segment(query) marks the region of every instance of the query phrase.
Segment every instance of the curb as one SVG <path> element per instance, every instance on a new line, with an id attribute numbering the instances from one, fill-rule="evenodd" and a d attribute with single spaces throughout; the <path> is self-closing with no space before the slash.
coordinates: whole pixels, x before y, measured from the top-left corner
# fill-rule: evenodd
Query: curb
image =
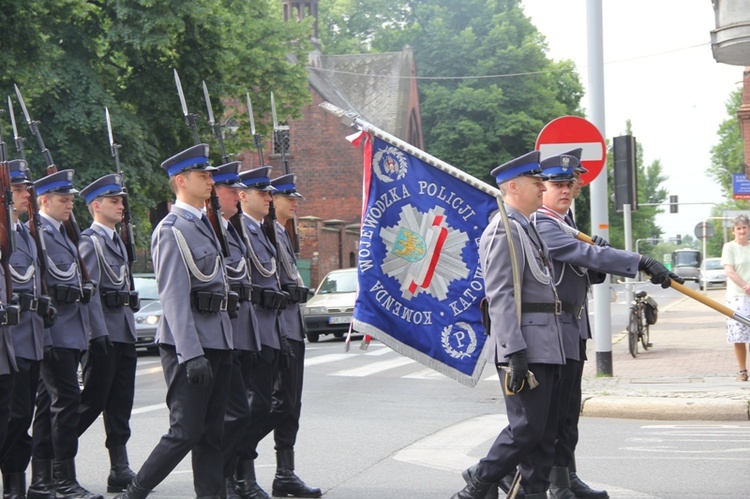
<path id="1" fill-rule="evenodd" d="M 720 399 L 715 398 L 706 399 L 648 397 L 594 396 L 585 399 L 582 404 L 581 415 L 587 417 L 602 417 L 653 420 L 695 420 L 718 421 L 750 421 L 750 415 L 747 401 Z"/>

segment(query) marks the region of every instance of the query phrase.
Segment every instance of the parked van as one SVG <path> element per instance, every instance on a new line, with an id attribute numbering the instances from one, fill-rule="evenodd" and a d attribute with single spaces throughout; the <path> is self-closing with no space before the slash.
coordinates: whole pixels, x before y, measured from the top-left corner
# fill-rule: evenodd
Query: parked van
<path id="1" fill-rule="evenodd" d="M 691 249 L 677 249 L 672 254 L 672 271 L 679 276 L 686 280 L 699 281 L 700 273 L 700 267 L 702 259 L 702 255 L 699 250 Z"/>

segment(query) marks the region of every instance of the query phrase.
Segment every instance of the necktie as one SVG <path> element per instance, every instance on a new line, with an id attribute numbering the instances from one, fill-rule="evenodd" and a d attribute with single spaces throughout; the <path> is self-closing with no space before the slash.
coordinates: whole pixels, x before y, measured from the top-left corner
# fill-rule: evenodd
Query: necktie
<path id="1" fill-rule="evenodd" d="M 123 244 L 117 232 L 114 232 L 112 238 L 113 241 L 120 255 L 123 255 Z"/>
<path id="2" fill-rule="evenodd" d="M 211 234 L 212 232 L 213 234 L 213 229 L 206 215 L 202 215 L 201 218 L 201 220 L 205 225 Z"/>
<path id="3" fill-rule="evenodd" d="M 27 245 L 28 247 L 29 243 L 29 240 L 28 235 L 20 223 L 18 223 L 17 226 L 17 231 L 21 236 L 21 237 Z"/>

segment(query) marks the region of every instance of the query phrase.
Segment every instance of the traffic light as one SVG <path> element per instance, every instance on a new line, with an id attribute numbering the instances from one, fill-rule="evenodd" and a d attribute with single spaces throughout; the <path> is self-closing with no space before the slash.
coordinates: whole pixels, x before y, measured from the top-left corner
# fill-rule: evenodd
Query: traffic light
<path id="1" fill-rule="evenodd" d="M 676 195 L 670 195 L 670 213 L 678 213 L 678 196 Z"/>
<path id="2" fill-rule="evenodd" d="M 681 236 L 679 233 L 675 238 L 675 242 L 677 246 L 681 245 Z"/>
<path id="3" fill-rule="evenodd" d="M 626 135 L 613 138 L 614 169 L 613 173 L 614 179 L 614 188 L 615 208 L 618 213 L 623 213 L 623 204 L 629 204 L 632 212 L 638 210 L 637 193 L 636 145 L 635 138 L 630 135 Z"/>

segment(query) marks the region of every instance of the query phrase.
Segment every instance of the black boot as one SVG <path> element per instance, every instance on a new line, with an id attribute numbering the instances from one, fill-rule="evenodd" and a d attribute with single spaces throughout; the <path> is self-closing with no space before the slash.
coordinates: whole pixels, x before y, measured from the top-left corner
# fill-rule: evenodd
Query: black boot
<path id="1" fill-rule="evenodd" d="M 505 494 L 509 494 L 511 488 L 515 477 L 515 471 L 502 478 L 499 483 L 499 487 Z M 522 485 L 519 483 L 515 497 L 517 499 L 525 499 L 525 492 Z"/>
<path id="2" fill-rule="evenodd" d="M 545 492 L 538 492 L 536 493 L 530 493 L 525 495 L 525 499 L 547 499 L 547 493 Z"/>
<path id="3" fill-rule="evenodd" d="M 570 484 L 567 467 L 554 466 L 550 473 L 550 478 L 549 499 L 576 499 L 576 496 L 570 488 Z"/>
<path id="4" fill-rule="evenodd" d="M 70 459 L 63 461 L 53 461 L 53 474 L 56 484 L 56 499 L 104 499 L 103 495 L 93 493 L 82 487 L 77 481 L 76 476 L 75 463 L 74 459 Z"/>
<path id="5" fill-rule="evenodd" d="M 467 484 L 462 490 L 452 496 L 452 499 L 484 499 L 490 491 L 496 484 L 485 482 L 478 478 L 476 473 L 477 469 L 477 465 L 475 465 L 463 472 L 462 475 Z"/>
<path id="6" fill-rule="evenodd" d="M 55 499 L 55 484 L 53 480 L 52 465 L 52 460 L 44 459 L 32 459 L 31 463 L 32 473 L 31 482 L 27 494 L 27 499 Z"/>
<path id="7" fill-rule="evenodd" d="M 225 478 L 225 481 L 221 496 L 222 498 L 227 499 L 241 499 L 241 497 L 236 491 L 236 485 L 234 475 L 229 477 Z"/>
<path id="8" fill-rule="evenodd" d="M 609 499 L 609 496 L 606 490 L 596 490 L 592 489 L 577 476 L 576 472 L 573 471 L 569 473 L 570 487 L 577 499 Z"/>
<path id="9" fill-rule="evenodd" d="M 135 472 L 129 467 L 127 448 L 123 445 L 112 447 L 109 451 L 111 467 L 107 482 L 107 492 L 123 492 L 136 476 Z"/>
<path id="10" fill-rule="evenodd" d="M 21 472 L 17 472 L 15 473 L 3 473 L 3 499 L 26 499 L 25 473 Z"/>
<path id="11" fill-rule="evenodd" d="M 272 486 L 272 494 L 276 497 L 289 497 L 317 498 L 322 496 L 321 489 L 307 486 L 294 472 L 294 450 L 280 450 L 276 452 L 277 466 L 275 477 Z"/>
<path id="12" fill-rule="evenodd" d="M 125 492 L 118 494 L 113 499 L 145 499 L 150 494 L 150 490 L 142 487 L 138 484 L 137 479 L 134 478 L 132 482 L 126 488 Z"/>
<path id="13" fill-rule="evenodd" d="M 270 499 L 270 496 L 257 484 L 254 467 L 254 460 L 246 459 L 241 459 L 237 462 L 236 473 L 236 485 L 235 490 L 241 499 Z"/>

